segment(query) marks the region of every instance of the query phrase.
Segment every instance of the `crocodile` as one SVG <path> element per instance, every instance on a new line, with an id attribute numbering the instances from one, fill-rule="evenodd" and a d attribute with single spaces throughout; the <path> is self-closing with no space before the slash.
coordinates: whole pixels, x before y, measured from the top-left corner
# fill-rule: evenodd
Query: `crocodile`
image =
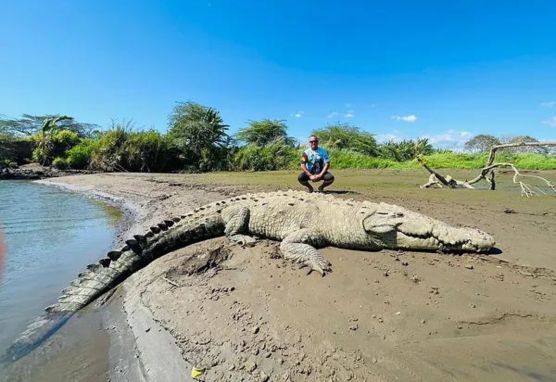
<path id="1" fill-rule="evenodd" d="M 5 356 L 10 360 L 18 359 L 29 352 L 58 328 L 77 311 L 162 255 L 196 242 L 224 235 L 237 243 L 248 244 L 254 241 L 254 236 L 281 241 L 280 250 L 283 257 L 322 275 L 331 271 L 331 263 L 316 250 L 327 246 L 372 251 L 384 249 L 403 249 L 424 251 L 457 252 L 489 252 L 496 243 L 489 234 L 472 227 L 453 227 L 445 223 L 395 205 L 337 198 L 328 194 L 312 194 L 289 190 L 267 193 L 248 194 L 214 202 L 197 208 L 192 212 L 166 220 L 152 227 L 145 234 L 133 236 L 122 249 L 111 251 L 96 264 L 91 264 L 64 290 L 56 303 L 46 308 L 46 313 L 33 322 L 8 350 Z"/>

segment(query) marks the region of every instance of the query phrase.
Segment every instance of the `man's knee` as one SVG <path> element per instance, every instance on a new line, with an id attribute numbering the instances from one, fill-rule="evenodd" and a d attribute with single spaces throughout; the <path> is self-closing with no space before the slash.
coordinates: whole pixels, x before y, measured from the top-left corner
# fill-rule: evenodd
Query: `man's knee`
<path id="1" fill-rule="evenodd" d="M 329 172 L 326 172 L 323 177 L 323 181 L 327 183 L 332 183 L 335 179 L 333 175 Z"/>
<path id="2" fill-rule="evenodd" d="M 303 172 L 301 173 L 300 173 L 298 177 L 298 181 L 301 183 L 307 183 L 309 181 L 309 177 Z"/>

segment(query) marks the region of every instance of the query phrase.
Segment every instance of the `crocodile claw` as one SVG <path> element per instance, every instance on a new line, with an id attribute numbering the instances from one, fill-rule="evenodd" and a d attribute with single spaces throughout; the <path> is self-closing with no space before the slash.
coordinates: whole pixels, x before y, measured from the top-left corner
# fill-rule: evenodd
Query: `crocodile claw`
<path id="1" fill-rule="evenodd" d="M 323 278 L 326 274 L 326 273 L 330 271 L 330 264 L 329 262 L 325 260 L 325 261 L 317 263 L 312 263 L 306 264 L 309 266 L 309 270 L 307 274 L 308 276 L 311 272 L 315 271 L 318 272 Z"/>

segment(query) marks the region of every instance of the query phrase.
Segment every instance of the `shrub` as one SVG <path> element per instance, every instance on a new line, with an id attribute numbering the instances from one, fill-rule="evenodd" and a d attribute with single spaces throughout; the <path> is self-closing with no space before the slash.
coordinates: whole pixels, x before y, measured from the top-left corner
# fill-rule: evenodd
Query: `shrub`
<path id="1" fill-rule="evenodd" d="M 415 158 L 419 155 L 427 155 L 433 153 L 434 150 L 426 138 L 414 140 L 404 140 L 400 142 L 389 141 L 380 146 L 381 157 L 394 160 L 399 162 L 411 160 Z"/>
<path id="2" fill-rule="evenodd" d="M 68 168 L 68 163 L 66 159 L 61 157 L 57 157 L 53 160 L 52 165 L 56 168 L 62 170 L 64 170 Z"/>
<path id="3" fill-rule="evenodd" d="M 149 130 L 149 131 L 129 133 L 123 148 L 125 152 L 126 160 L 125 167 L 132 171 L 148 172 L 153 171 L 164 171 L 166 168 L 166 162 L 170 159 L 169 152 L 168 142 L 158 131 Z"/>
<path id="4" fill-rule="evenodd" d="M 14 137 L 0 134 L 0 160 L 11 162 L 15 162 L 21 164 L 28 162 L 31 158 L 34 144 L 31 139 L 27 138 Z"/>
<path id="5" fill-rule="evenodd" d="M 390 159 L 378 157 L 374 157 L 350 150 L 332 149 L 329 152 L 332 168 L 344 169 L 353 168 L 365 168 L 369 169 L 386 168 L 403 168 L 412 167 L 411 162 L 406 162 L 400 163 Z"/>
<path id="6" fill-rule="evenodd" d="M 296 149 L 281 141 L 264 147 L 260 147 L 253 145 L 248 145 L 241 148 L 232 156 L 232 169 L 241 171 L 244 170 L 257 171 L 274 170 L 291 168 L 295 165 L 296 160 L 302 156 Z"/>
<path id="7" fill-rule="evenodd" d="M 77 145 L 68 150 L 66 159 L 67 163 L 70 168 L 79 169 L 84 169 L 88 167 L 90 162 L 91 158 L 95 145 L 95 141 L 92 139 L 84 139 Z"/>
<path id="8" fill-rule="evenodd" d="M 126 126 L 118 125 L 114 125 L 112 129 L 99 135 L 92 148 L 91 156 L 89 165 L 91 169 L 103 171 L 120 171 L 125 168 L 125 153 L 124 146 L 129 134 Z"/>
<path id="9" fill-rule="evenodd" d="M 36 146 L 32 154 L 33 160 L 42 164 L 45 165 L 51 164 L 53 159 L 57 157 L 64 157 L 67 150 L 79 143 L 80 139 L 79 135 L 73 131 L 62 129 L 57 130 L 53 130 L 45 132 L 42 131 L 32 136 Z"/>

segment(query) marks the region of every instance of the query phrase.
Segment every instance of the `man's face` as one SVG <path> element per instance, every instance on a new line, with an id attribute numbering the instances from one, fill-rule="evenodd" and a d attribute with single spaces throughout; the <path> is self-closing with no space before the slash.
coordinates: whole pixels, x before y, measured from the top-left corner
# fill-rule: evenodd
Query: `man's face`
<path id="1" fill-rule="evenodd" d="M 310 144 L 311 149 L 317 149 L 318 147 L 318 138 L 314 137 L 310 137 L 309 142 L 309 146 Z"/>

